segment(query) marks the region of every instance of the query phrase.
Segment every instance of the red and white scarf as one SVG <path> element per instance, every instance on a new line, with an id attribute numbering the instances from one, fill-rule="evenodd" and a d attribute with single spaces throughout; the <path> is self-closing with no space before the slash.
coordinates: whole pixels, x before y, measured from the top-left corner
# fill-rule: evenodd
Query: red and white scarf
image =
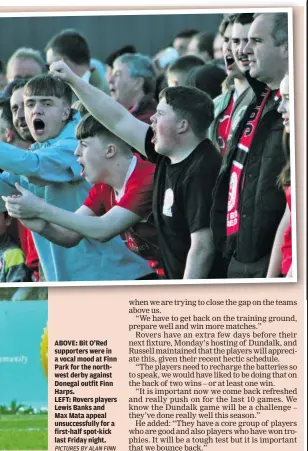
<path id="1" fill-rule="evenodd" d="M 230 175 L 229 194 L 228 203 L 226 232 L 228 237 L 229 236 L 237 233 L 239 229 L 240 216 L 239 211 L 239 202 L 240 194 L 244 184 L 244 180 L 242 180 L 243 170 L 252 141 L 263 111 L 268 98 L 271 92 L 270 88 L 266 88 L 256 105 L 250 114 L 243 132 L 238 143 L 235 159 L 233 160 Z M 280 97 L 279 91 L 274 98 L 278 101 Z"/>

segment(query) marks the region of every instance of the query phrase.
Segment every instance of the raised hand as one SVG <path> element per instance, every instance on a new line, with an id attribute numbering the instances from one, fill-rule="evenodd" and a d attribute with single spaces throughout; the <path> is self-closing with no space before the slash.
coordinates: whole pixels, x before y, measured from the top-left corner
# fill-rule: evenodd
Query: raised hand
<path id="1" fill-rule="evenodd" d="M 63 60 L 61 60 L 51 64 L 49 70 L 50 74 L 55 76 L 68 83 L 71 84 L 76 77 L 77 77 L 69 67 Z"/>
<path id="2" fill-rule="evenodd" d="M 6 208 L 8 212 L 11 217 L 15 217 L 19 219 L 38 218 L 44 202 L 39 198 L 33 194 L 29 191 L 22 187 L 17 183 L 15 185 L 17 191 L 21 194 L 12 196 L 2 196 L 2 198 L 5 202 Z"/>

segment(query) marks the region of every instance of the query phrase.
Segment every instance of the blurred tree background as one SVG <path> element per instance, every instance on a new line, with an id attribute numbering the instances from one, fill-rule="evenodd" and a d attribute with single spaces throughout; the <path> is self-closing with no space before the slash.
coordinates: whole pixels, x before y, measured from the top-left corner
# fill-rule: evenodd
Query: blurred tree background
<path id="1" fill-rule="evenodd" d="M 18 298 L 23 298 L 15 300 L 29 300 L 33 301 L 38 300 L 48 300 L 48 287 L 26 287 L 18 288 L 0 287 L 0 301 L 10 301 L 13 297 L 18 295 Z M 17 290 L 19 290 L 18 292 L 17 294 Z"/>

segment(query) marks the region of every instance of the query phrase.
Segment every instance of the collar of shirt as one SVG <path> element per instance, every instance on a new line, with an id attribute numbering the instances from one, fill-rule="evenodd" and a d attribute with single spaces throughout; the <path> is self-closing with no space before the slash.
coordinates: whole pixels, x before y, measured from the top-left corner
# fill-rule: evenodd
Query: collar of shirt
<path id="1" fill-rule="evenodd" d="M 121 190 L 117 190 L 114 188 L 115 197 L 117 202 L 119 202 L 123 196 L 124 194 L 127 182 L 134 170 L 136 166 L 137 162 L 137 157 L 135 156 L 133 156 L 126 174 L 126 176 L 122 187 Z"/>

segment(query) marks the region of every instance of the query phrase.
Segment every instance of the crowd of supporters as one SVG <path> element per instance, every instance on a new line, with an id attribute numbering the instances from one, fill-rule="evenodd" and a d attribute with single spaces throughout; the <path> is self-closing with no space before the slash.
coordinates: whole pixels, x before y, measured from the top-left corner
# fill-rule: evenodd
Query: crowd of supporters
<path id="1" fill-rule="evenodd" d="M 75 29 L 59 31 L 46 45 L 44 58 L 37 49 L 19 47 L 5 64 L 0 65 L 0 282 L 55 281 L 111 281 L 122 280 L 270 278 L 292 276 L 291 193 L 289 137 L 290 129 L 289 100 L 288 13 L 241 13 L 225 15 L 216 35 L 203 30 L 186 30 L 176 35 L 169 46 L 150 56 L 139 53 L 133 45 L 126 45 L 109 55 L 104 62 L 92 58 L 87 40 Z"/>

